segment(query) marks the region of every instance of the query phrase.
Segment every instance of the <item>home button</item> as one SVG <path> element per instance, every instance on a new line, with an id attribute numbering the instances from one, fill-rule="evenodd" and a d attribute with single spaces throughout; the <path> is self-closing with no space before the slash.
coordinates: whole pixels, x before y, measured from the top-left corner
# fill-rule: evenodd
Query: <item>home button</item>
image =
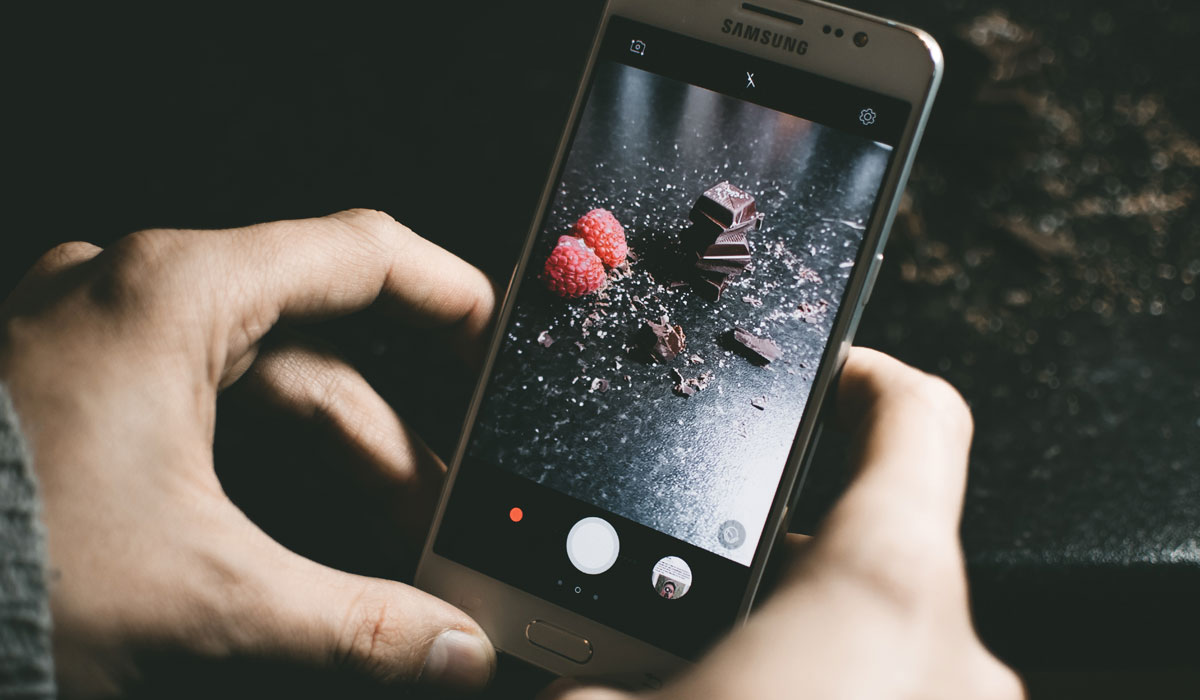
<path id="1" fill-rule="evenodd" d="M 583 664 L 591 659 L 593 652 L 592 644 L 586 639 L 549 623 L 539 620 L 529 622 L 525 630 L 526 637 L 530 643 L 557 654 L 577 663 Z"/>

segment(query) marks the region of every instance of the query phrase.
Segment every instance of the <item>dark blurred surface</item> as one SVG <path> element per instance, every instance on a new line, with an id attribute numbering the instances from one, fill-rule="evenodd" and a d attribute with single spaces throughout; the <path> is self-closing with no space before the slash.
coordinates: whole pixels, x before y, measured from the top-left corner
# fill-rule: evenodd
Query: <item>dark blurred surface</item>
<path id="1" fill-rule="evenodd" d="M 948 71 L 858 340 L 951 380 L 972 403 L 978 428 L 962 531 L 980 631 L 993 650 L 1030 674 L 1035 697 L 1183 695 L 1196 688 L 1200 613 L 1200 211 L 1194 204 L 1200 160 L 1200 77 L 1193 49 L 1200 34 L 1200 8 L 1188 2 L 945 1 L 902 6 L 882 1 L 851 4 L 927 28 L 945 48 Z M 227 15 L 200 8 L 168 14 L 54 10 L 7 16 L 7 165 L 12 179 L 0 265 L 0 293 L 6 293 L 40 252 L 63 240 L 84 239 L 103 245 L 146 226 L 218 227 L 321 214 L 352 206 L 381 208 L 504 281 L 541 189 L 597 10 L 596 3 L 532 3 L 450 5 Z M 319 438 L 263 413 L 235 388 L 222 402 L 216 449 L 223 480 L 234 499 L 280 541 L 324 562 L 367 573 L 404 575 L 407 564 L 377 497 L 364 507 L 361 490 Z M 313 328 L 354 362 L 443 455 L 453 442 L 473 377 L 427 346 L 425 339 L 369 315 Z M 813 529 L 843 480 L 840 444 L 823 444 L 795 528 Z M 508 688 L 532 684 L 538 675 L 506 666 Z"/>

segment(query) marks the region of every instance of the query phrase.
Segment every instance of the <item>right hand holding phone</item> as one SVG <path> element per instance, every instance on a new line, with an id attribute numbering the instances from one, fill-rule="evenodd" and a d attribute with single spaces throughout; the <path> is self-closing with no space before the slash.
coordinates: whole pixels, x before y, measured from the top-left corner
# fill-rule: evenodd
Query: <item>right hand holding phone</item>
<path id="1" fill-rule="evenodd" d="M 856 476 L 815 538 L 791 537 L 791 557 L 773 594 L 745 625 L 691 670 L 655 695 L 660 698 L 996 698 L 1023 698 L 1021 679 L 985 648 L 974 631 L 969 614 L 967 586 L 958 533 L 972 431 L 970 411 L 952 386 L 878 352 L 857 348 L 851 352 L 840 381 L 838 397 L 839 421 L 854 436 Z M 587 688 L 568 693 L 562 700 L 613 700 L 629 696 L 613 690 Z"/>

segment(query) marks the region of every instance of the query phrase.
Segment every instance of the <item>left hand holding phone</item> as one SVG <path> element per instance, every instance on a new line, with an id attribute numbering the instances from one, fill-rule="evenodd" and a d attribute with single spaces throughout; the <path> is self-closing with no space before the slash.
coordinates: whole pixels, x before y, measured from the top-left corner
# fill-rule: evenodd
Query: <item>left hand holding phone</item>
<path id="1" fill-rule="evenodd" d="M 205 660 L 244 658 L 354 672 L 381 684 L 416 684 L 457 691 L 483 688 L 494 671 L 494 650 L 479 626 L 456 608 L 403 584 L 340 573 L 290 552 L 263 533 L 225 495 L 213 469 L 212 445 L 217 392 L 245 375 L 282 407 L 328 423 L 407 493 L 408 507 L 427 514 L 445 468 L 352 367 L 333 357 L 296 344 L 262 349 L 263 336 L 280 321 L 346 314 L 376 303 L 406 323 L 444 328 L 464 355 L 477 354 L 495 304 L 494 292 L 484 274 L 379 212 L 355 210 L 318 219 L 278 222 L 227 231 L 151 230 L 130 235 L 105 251 L 83 242 L 58 246 L 39 261 L 0 309 L 0 382 L 7 384 L 35 460 L 49 545 L 55 656 L 63 697 L 123 696 L 149 669 L 150 658 L 179 656 Z"/>

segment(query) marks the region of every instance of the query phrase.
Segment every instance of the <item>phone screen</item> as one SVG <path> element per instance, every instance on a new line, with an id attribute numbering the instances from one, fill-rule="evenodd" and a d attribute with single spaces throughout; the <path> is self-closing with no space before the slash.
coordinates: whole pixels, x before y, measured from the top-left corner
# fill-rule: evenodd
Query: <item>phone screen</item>
<path id="1" fill-rule="evenodd" d="M 853 270 L 862 256 L 862 242 L 910 108 L 908 103 L 614 16 L 609 23 L 570 146 L 531 252 L 434 546 L 438 554 L 686 658 L 694 658 L 733 623 L 777 491 Z M 546 262 L 581 218 L 600 208 L 593 244 L 565 241 L 586 264 L 581 279 L 594 287 L 596 256 L 604 266 L 602 288 L 572 299 L 547 280 Z M 807 46 L 789 37 L 756 35 L 730 24 L 732 35 L 802 54 Z M 613 222 L 623 231 L 628 250 L 623 262 L 613 256 Z"/>

